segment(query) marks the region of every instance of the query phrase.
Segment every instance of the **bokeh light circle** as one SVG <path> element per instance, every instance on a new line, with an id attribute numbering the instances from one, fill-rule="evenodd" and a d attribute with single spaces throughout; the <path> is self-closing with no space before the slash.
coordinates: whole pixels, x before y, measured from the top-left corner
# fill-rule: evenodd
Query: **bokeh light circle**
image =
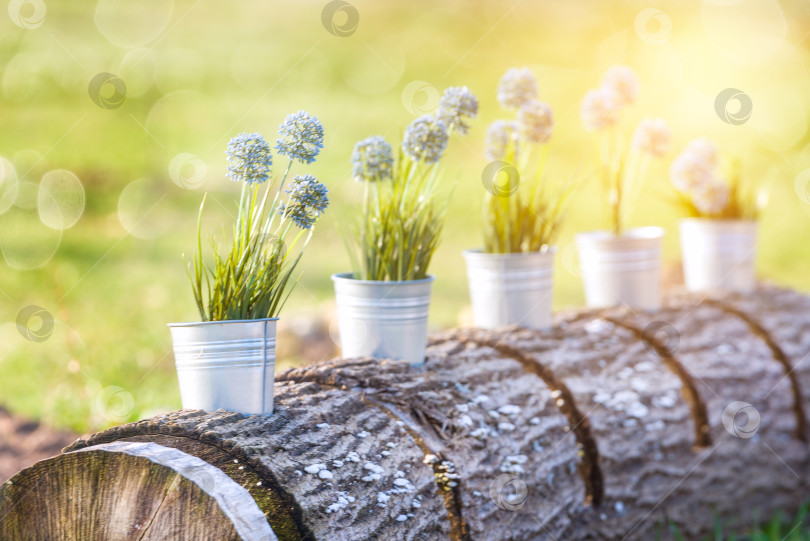
<path id="1" fill-rule="evenodd" d="M 78 221 L 84 211 L 85 203 L 85 194 L 83 186 L 78 177 L 70 171 L 62 169 L 47 172 L 41 179 L 38 192 L 38 208 L 40 220 L 48 227 L 61 230 L 70 228 Z"/>
<path id="2" fill-rule="evenodd" d="M 137 238 L 144 239 L 154 239 L 164 234 L 172 225 L 174 220 L 168 209 L 164 187 L 153 179 L 142 178 L 131 182 L 123 189 L 119 197 L 117 210 L 120 223 L 128 233 Z"/>
<path id="3" fill-rule="evenodd" d="M 19 182 L 17 194 L 14 204 L 17 208 L 28 210 L 33 210 L 37 209 L 38 203 L 38 199 L 39 185 L 33 181 L 24 180 Z"/>
<path id="4" fill-rule="evenodd" d="M 17 151 L 10 159 L 15 166 L 20 180 L 26 179 L 39 178 L 47 172 L 48 168 L 47 161 L 41 152 L 31 148 L 27 148 Z"/>
<path id="5" fill-rule="evenodd" d="M 7 158 L 0 157 L 0 214 L 4 213 L 15 203 L 19 188 L 19 183 L 16 170 L 13 165 Z"/>
<path id="6" fill-rule="evenodd" d="M 794 181 L 794 190 L 800 201 L 805 205 L 810 206 L 810 167 L 800 172 L 796 177 Z"/>
<path id="7" fill-rule="evenodd" d="M 128 97 L 139 97 L 146 93 L 153 85 L 155 81 L 155 54 L 150 49 L 142 48 L 136 48 L 127 52 L 121 59 L 116 69 L 116 73 L 119 73 L 121 78 L 126 82 L 126 91 Z"/>
<path id="8" fill-rule="evenodd" d="M 21 187 L 21 195 L 31 189 L 28 185 L 33 186 L 33 208 L 27 208 L 28 202 L 24 206 L 20 206 L 19 202 L 5 213 L 0 216 L 0 250 L 8 266 L 20 270 L 29 270 L 42 267 L 54 256 L 60 245 L 63 231 L 45 227 L 40 220 L 36 205 L 36 184 L 22 182 Z M 26 194 L 22 199 L 32 199 L 31 194 Z"/>
<path id="9" fill-rule="evenodd" d="M 100 33 L 112 44 L 125 48 L 138 47 L 148 43 L 158 37 L 167 26 L 172 16 L 174 5 L 173 0 L 146 0 L 135 2 L 124 0 L 99 0 L 96 7 L 94 18 L 95 24 Z"/>

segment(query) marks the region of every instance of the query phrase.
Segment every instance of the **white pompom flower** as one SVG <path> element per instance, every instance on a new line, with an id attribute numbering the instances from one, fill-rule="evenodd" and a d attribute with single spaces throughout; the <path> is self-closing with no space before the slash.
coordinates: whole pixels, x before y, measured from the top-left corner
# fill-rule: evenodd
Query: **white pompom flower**
<path id="1" fill-rule="evenodd" d="M 690 194 L 699 186 L 712 180 L 716 175 L 718 156 L 717 148 L 714 143 L 704 138 L 699 138 L 688 143 L 682 152 L 674 159 L 670 169 L 670 177 L 673 184 L 680 191 Z"/>
<path id="2" fill-rule="evenodd" d="M 731 194 L 729 185 L 724 181 L 718 170 L 718 150 L 716 144 L 706 138 L 700 138 L 689 142 L 673 162 L 670 169 L 670 177 L 673 184 L 678 190 L 690 198 L 694 206 L 701 214 L 709 216 L 721 214 L 729 204 Z"/>
<path id="3" fill-rule="evenodd" d="M 489 127 L 486 133 L 484 154 L 489 161 L 503 160 L 511 150 L 513 154 L 512 158 L 516 160 L 519 152 L 520 142 L 519 127 L 516 121 L 496 120 Z"/>
<path id="4" fill-rule="evenodd" d="M 661 118 L 645 118 L 640 122 L 635 131 L 633 136 L 632 143 L 633 148 L 640 152 L 648 154 L 655 157 L 661 157 L 667 153 L 670 145 L 671 133 L 665 121 Z"/>
<path id="5" fill-rule="evenodd" d="M 533 73 L 527 68 L 510 68 L 499 81 L 497 89 L 497 98 L 500 104 L 506 109 L 517 109 L 529 102 L 538 98 L 539 94 L 538 83 Z"/>
<path id="6" fill-rule="evenodd" d="M 615 125 L 619 119 L 619 105 L 612 94 L 604 89 L 600 88 L 598 89 L 593 89 L 587 92 L 582 102 L 580 112 L 582 121 L 584 126 L 587 131 L 598 131 L 610 126 Z"/>
<path id="7" fill-rule="evenodd" d="M 683 154 L 691 156 L 695 160 L 703 164 L 708 168 L 713 169 L 717 167 L 718 163 L 719 150 L 716 144 L 707 138 L 699 138 L 689 142 L 685 147 Z"/>
<path id="8" fill-rule="evenodd" d="M 702 164 L 689 159 L 684 159 L 682 155 L 674 160 L 670 168 L 670 179 L 675 188 L 686 194 L 691 194 L 699 186 L 705 183 L 710 182 L 713 176 L 713 172 Z"/>
<path id="9" fill-rule="evenodd" d="M 630 68 L 626 66 L 614 66 L 609 68 L 602 78 L 601 82 L 601 86 L 604 90 L 613 95 L 615 100 L 620 107 L 626 106 L 635 103 L 639 92 L 639 85 L 637 77 L 634 71 Z"/>
<path id="10" fill-rule="evenodd" d="M 719 214 L 725 209 L 729 202 L 730 196 L 729 186 L 719 178 L 713 176 L 705 182 L 698 185 L 691 193 L 693 203 L 700 212 L 707 215 L 714 215 Z"/>
<path id="11" fill-rule="evenodd" d="M 554 126 L 554 121 L 552 109 L 548 104 L 534 100 L 523 105 L 517 115 L 517 121 L 521 131 L 522 136 L 528 141 L 535 143 L 545 143 L 550 139 Z"/>

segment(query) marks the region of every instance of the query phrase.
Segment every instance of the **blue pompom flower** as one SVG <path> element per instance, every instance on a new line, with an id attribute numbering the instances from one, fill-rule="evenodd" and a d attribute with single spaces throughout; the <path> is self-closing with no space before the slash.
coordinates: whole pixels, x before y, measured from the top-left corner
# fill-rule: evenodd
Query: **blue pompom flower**
<path id="1" fill-rule="evenodd" d="M 329 203 L 328 195 L 328 189 L 312 175 L 308 174 L 294 177 L 286 193 L 290 194 L 290 200 L 288 204 L 282 203 L 279 208 L 279 212 L 282 216 L 290 218 L 300 229 L 310 229 L 319 216 L 323 214 Z"/>
<path id="2" fill-rule="evenodd" d="M 446 124 L 441 120 L 428 114 L 416 119 L 407 127 L 402 144 L 403 152 L 415 161 L 421 161 L 429 164 L 439 161 L 448 143 L 448 136 Z"/>
<path id="3" fill-rule="evenodd" d="M 392 176 L 393 162 L 392 149 L 389 143 L 386 142 L 382 136 L 372 136 L 356 143 L 351 159 L 353 167 L 353 175 L 356 181 L 362 181 L 373 182 L 391 178 Z"/>
<path id="4" fill-rule="evenodd" d="M 275 148 L 279 154 L 304 163 L 310 163 L 314 161 L 323 146 L 324 131 L 319 119 L 304 110 L 288 115 L 280 127 L 278 140 Z"/>
<path id="5" fill-rule="evenodd" d="M 456 130 L 463 135 L 467 133 L 470 125 L 466 123 L 466 119 L 472 119 L 477 116 L 478 108 L 478 101 L 475 95 L 465 86 L 462 87 L 451 87 L 445 90 L 439 104 L 439 111 L 438 116 L 448 127 L 452 126 Z"/>
<path id="6" fill-rule="evenodd" d="M 241 133 L 230 140 L 226 152 L 228 167 L 227 176 L 236 181 L 242 181 L 248 183 L 262 183 L 268 179 L 272 163 L 271 148 L 260 133 Z"/>

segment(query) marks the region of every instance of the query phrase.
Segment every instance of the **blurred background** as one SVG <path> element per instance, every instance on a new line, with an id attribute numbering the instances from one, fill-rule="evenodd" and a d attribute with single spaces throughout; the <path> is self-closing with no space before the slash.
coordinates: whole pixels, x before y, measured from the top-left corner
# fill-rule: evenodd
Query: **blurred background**
<path id="1" fill-rule="evenodd" d="M 673 130 L 671 153 L 653 165 L 629 219 L 630 225 L 660 225 L 666 228 L 667 282 L 678 282 L 677 208 L 670 203 L 669 164 L 688 140 L 704 135 L 716 141 L 727 155 L 741 157 L 746 184 L 767 189 L 770 201 L 761 218 L 757 269 L 764 280 L 810 292 L 810 3 L 805 1 L 725 0 L 680 2 L 463 0 L 384 2 L 158 0 L 128 1 L 11 0 L 0 18 L 0 260 L 0 407 L 54 428 L 83 433 L 180 407 L 167 323 L 198 320 L 181 256 L 194 248 L 196 213 L 204 192 L 210 193 L 204 220 L 207 232 L 228 231 L 240 188 L 225 178 L 224 150 L 229 138 L 243 131 L 261 131 L 271 141 L 285 115 L 303 108 L 318 116 L 325 127 L 325 147 L 315 164 L 293 170 L 312 173 L 329 186 L 332 202 L 301 263 L 302 279 L 283 311 L 278 368 L 335 355 L 331 273 L 351 270 L 339 227 L 357 214 L 363 190 L 350 177 L 349 157 L 356 140 L 379 133 L 397 146 L 403 129 L 415 117 L 432 111 L 446 86 L 467 85 L 480 99 L 480 114 L 468 136 L 453 139 L 442 165 L 450 206 L 444 241 L 434 260 L 435 285 L 430 323 L 436 328 L 458 325 L 469 309 L 462 250 L 479 246 L 484 132 L 491 121 L 512 116 L 495 101 L 497 81 L 509 66 L 528 66 L 539 79 L 542 99 L 553 107 L 557 125 L 549 148 L 549 178 L 584 179 L 558 243 L 555 308 L 579 306 L 583 299 L 572 240 L 576 232 L 607 227 L 607 213 L 597 179 L 597 138 L 581 128 L 579 101 L 610 65 L 625 64 L 638 72 L 641 95 L 621 124 L 629 135 L 641 117 L 661 116 Z M 717 99 L 721 95 L 750 97 L 751 113 L 740 109 L 747 99 Z"/>

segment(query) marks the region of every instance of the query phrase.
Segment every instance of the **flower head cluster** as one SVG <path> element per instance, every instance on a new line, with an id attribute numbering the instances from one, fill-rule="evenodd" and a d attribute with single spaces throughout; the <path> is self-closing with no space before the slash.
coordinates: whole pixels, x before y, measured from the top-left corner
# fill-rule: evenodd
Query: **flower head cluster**
<path id="1" fill-rule="evenodd" d="M 708 215 L 717 214 L 723 211 L 727 205 L 730 197 L 729 188 L 718 172 L 718 154 L 716 145 L 705 138 L 700 138 L 689 143 L 681 154 L 674 160 L 670 169 L 670 177 L 673 184 L 678 190 L 690 197 L 694 205 L 700 212 Z"/>
<path id="2" fill-rule="evenodd" d="M 639 85 L 637 77 L 633 70 L 627 66 L 613 66 L 607 70 L 601 81 L 601 88 L 612 94 L 616 103 L 621 107 L 635 103 L 639 90 Z"/>
<path id="3" fill-rule="evenodd" d="M 698 138 L 688 143 L 685 148 L 683 154 L 685 154 L 695 161 L 703 162 L 708 168 L 715 169 L 719 163 L 719 152 L 716 144 L 707 138 Z"/>
<path id="4" fill-rule="evenodd" d="M 402 155 L 407 156 L 410 160 L 428 165 L 436 164 L 441 158 L 448 144 L 450 134 L 454 129 L 464 136 L 469 130 L 468 120 L 476 118 L 478 110 L 478 102 L 476 97 L 467 86 L 447 88 L 441 98 L 438 111 L 435 115 L 425 115 L 415 119 L 405 130 L 401 145 Z M 358 181 L 374 182 L 394 178 L 402 168 L 396 170 L 391 146 L 380 136 L 372 136 L 357 142 L 354 148 L 351 159 L 353 177 Z"/>
<path id="5" fill-rule="evenodd" d="M 587 131 L 597 131 L 616 124 L 619 119 L 619 109 L 613 95 L 609 92 L 601 88 L 589 90 L 582 101 L 580 112 L 582 121 L 584 126 Z"/>
<path id="6" fill-rule="evenodd" d="M 633 148 L 640 152 L 648 154 L 655 157 L 660 157 L 666 154 L 669 148 L 671 133 L 667 125 L 663 119 L 659 118 L 645 118 L 640 122 L 635 131 L 633 136 L 632 143 Z"/>
<path id="7" fill-rule="evenodd" d="M 413 121 L 406 129 L 402 144 L 402 151 L 414 161 L 421 161 L 429 164 L 438 162 L 446 148 L 449 138 L 446 125 L 442 120 L 430 115 L 425 115 Z"/>
<path id="8" fill-rule="evenodd" d="M 619 119 L 619 114 L 622 108 L 632 104 L 636 101 L 639 90 L 638 80 L 632 69 L 626 66 L 612 66 L 604 75 L 598 88 L 588 91 L 583 100 L 580 111 L 583 124 L 587 131 L 597 131 L 616 124 Z"/>
<path id="9" fill-rule="evenodd" d="M 298 112 L 288 115 L 280 127 L 276 148 L 279 154 L 304 163 L 309 163 L 313 162 L 323 147 L 324 131 L 320 122 L 316 117 L 305 111 Z"/>
<path id="10" fill-rule="evenodd" d="M 538 82 L 532 72 L 527 68 L 510 68 L 500 80 L 497 89 L 497 98 L 500 104 L 506 109 L 517 109 L 529 102 L 539 98 Z"/>
<path id="11" fill-rule="evenodd" d="M 439 109 L 438 116 L 446 125 L 449 129 L 451 127 L 463 135 L 467 133 L 469 129 L 466 119 L 473 119 L 477 116 L 478 110 L 478 101 L 475 95 L 465 86 L 461 87 L 451 87 L 445 90 L 439 103 Z"/>
<path id="12" fill-rule="evenodd" d="M 270 147 L 261 134 L 257 133 L 241 133 L 230 140 L 226 152 L 226 158 L 228 165 L 227 176 L 236 181 L 242 181 L 248 183 L 261 183 L 268 179 L 272 163 L 272 158 Z"/>
<path id="13" fill-rule="evenodd" d="M 698 186 L 691 195 L 693 204 L 702 213 L 708 215 L 720 214 L 725 209 L 729 202 L 730 196 L 728 185 L 720 179 L 715 179 L 715 182 L 706 182 Z"/>
<path id="14" fill-rule="evenodd" d="M 518 148 L 518 143 L 520 140 L 518 122 L 502 120 L 496 120 L 488 128 L 485 138 L 485 156 L 489 161 L 501 160 L 505 158 L 507 153 L 510 149 L 510 145 L 515 154 L 515 159 L 517 158 Z"/>
<path id="15" fill-rule="evenodd" d="M 546 143 L 550 138 L 554 125 L 553 112 L 548 104 L 534 100 L 532 100 L 521 107 L 517 115 L 517 121 L 520 128 L 521 134 L 526 140 L 535 143 Z"/>
<path id="16" fill-rule="evenodd" d="M 294 223 L 302 229 L 310 229 L 319 216 L 323 214 L 329 203 L 327 187 L 311 175 L 307 174 L 294 177 L 286 193 L 290 194 L 290 200 L 288 204 L 280 204 L 279 213 L 283 216 L 291 218 Z"/>
<path id="17" fill-rule="evenodd" d="M 701 185 L 713 181 L 716 176 L 717 164 L 717 149 L 713 142 L 703 138 L 692 141 L 686 145 L 682 153 L 677 156 L 670 167 L 670 177 L 673 184 L 677 189 L 685 193 L 691 193 Z"/>
<path id="18" fill-rule="evenodd" d="M 386 179 L 392 177 L 393 162 L 392 149 L 382 136 L 372 136 L 360 141 L 355 145 L 351 160 L 353 167 L 353 175 L 356 181 L 361 181 L 373 182 Z"/>
<path id="19" fill-rule="evenodd" d="M 549 105 L 538 100 L 538 86 L 536 78 L 528 68 L 510 68 L 499 81 L 497 98 L 505 109 L 517 109 L 515 121 L 497 120 L 490 125 L 485 138 L 485 157 L 492 161 L 508 158 L 516 160 L 521 151 L 522 142 L 540 144 L 548 142 L 554 127 L 553 113 Z"/>

